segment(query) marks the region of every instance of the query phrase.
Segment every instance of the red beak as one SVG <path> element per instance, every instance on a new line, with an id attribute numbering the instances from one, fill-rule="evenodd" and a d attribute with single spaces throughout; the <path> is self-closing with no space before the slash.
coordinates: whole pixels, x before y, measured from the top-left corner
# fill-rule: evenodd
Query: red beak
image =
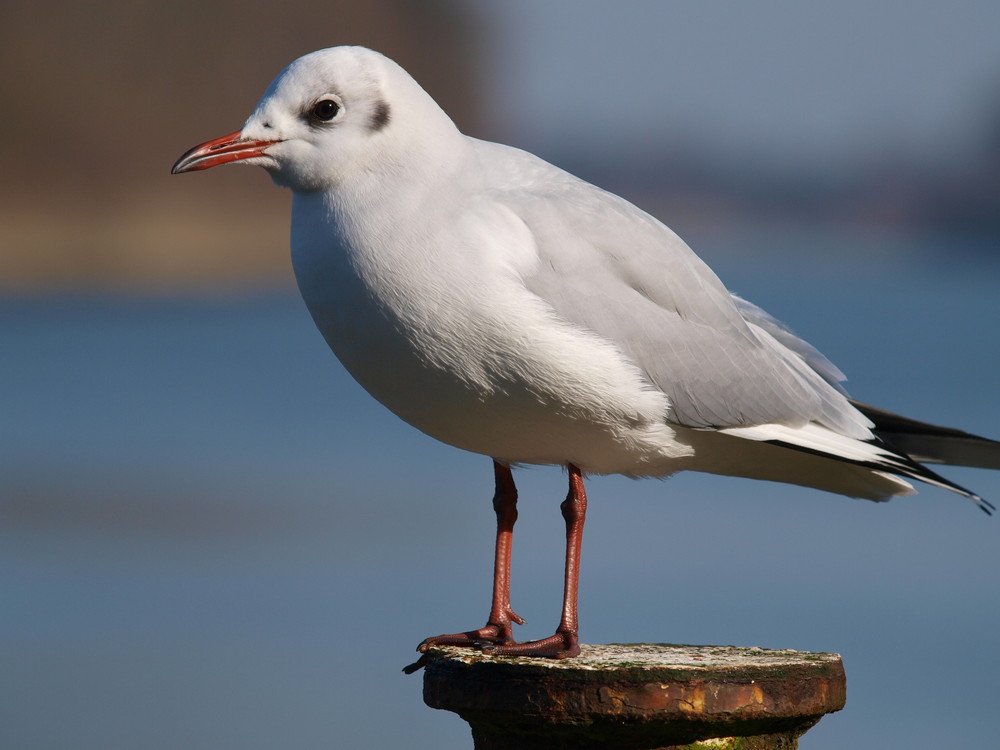
<path id="1" fill-rule="evenodd" d="M 191 149 L 181 156 L 171 169 L 171 174 L 208 169 L 215 166 L 262 155 L 267 148 L 281 141 L 275 140 L 252 140 L 240 138 L 241 131 L 237 131 L 206 142 Z"/>

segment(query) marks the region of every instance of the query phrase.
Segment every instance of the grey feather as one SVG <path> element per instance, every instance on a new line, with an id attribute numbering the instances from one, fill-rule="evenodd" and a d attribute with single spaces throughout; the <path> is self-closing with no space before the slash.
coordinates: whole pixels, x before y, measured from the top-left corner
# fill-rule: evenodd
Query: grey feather
<path id="1" fill-rule="evenodd" d="M 531 164 L 519 163 L 520 189 L 494 196 L 518 214 L 533 234 L 541 262 L 523 280 L 528 289 L 547 303 L 563 319 L 594 332 L 615 344 L 671 402 L 668 421 L 695 428 L 719 428 L 771 423 L 801 425 L 814 420 L 842 434 L 863 439 L 870 437 L 867 420 L 851 406 L 836 382 L 842 375 L 823 356 L 757 307 L 733 297 L 715 275 L 671 230 L 624 200 L 563 173 L 563 180 L 553 180 L 551 165 L 538 166 L 545 174 L 544 190 L 534 194 L 525 189 L 524 172 Z M 535 158 L 523 153 L 524 161 Z"/>
<path id="2" fill-rule="evenodd" d="M 812 345 L 800 338 L 786 325 L 756 305 L 734 294 L 733 300 L 744 319 L 752 325 L 756 325 L 770 334 L 783 345 L 795 353 L 827 382 L 846 396 L 848 391 L 840 384 L 847 379 L 842 371 Z"/>

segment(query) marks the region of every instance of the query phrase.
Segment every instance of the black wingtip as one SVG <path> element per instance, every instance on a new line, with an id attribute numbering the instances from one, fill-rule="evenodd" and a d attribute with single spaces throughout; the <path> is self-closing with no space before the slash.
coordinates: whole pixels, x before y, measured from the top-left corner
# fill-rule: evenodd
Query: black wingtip
<path id="1" fill-rule="evenodd" d="M 991 517 L 996 510 L 996 506 L 977 495 L 972 495 L 971 498 L 983 512 Z"/>
<path id="2" fill-rule="evenodd" d="M 993 515 L 996 508 L 993 504 L 971 491 L 943 477 L 878 437 L 868 441 L 884 451 L 881 460 L 852 459 L 830 454 L 822 451 L 779 440 L 765 441 L 771 444 L 821 457 L 865 467 L 874 471 L 889 472 L 902 477 L 919 481 L 948 490 L 970 499 L 987 515 Z"/>

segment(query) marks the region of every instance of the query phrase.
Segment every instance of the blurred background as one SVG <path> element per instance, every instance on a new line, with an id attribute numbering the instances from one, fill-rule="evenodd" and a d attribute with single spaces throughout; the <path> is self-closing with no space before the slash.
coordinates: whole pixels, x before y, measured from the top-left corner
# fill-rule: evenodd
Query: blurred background
<path id="1" fill-rule="evenodd" d="M 0 747 L 166 748 L 471 748 L 465 723 L 421 704 L 419 678 L 399 674 L 423 636 L 481 625 L 488 609 L 493 518 L 490 460 L 438 445 L 385 412 L 345 375 L 312 326 L 291 280 L 287 247 L 289 198 L 260 171 L 229 169 L 171 178 L 168 168 L 188 147 L 239 128 L 269 81 L 292 59 L 316 48 L 347 43 L 375 47 L 406 67 L 470 135 L 512 143 L 629 198 L 676 229 L 734 290 L 785 320 L 848 373 L 853 396 L 911 416 L 1000 437 L 998 290 L 1000 262 L 1000 6 L 990 0 L 936 3 L 905 0 L 641 2 L 433 0 L 305 3 L 207 0 L 14 3 L 0 1 L 0 185 Z M 714 643 L 841 652 L 848 672 L 848 706 L 807 734 L 803 748 L 991 746 L 997 670 L 999 526 L 961 498 L 931 488 L 881 506 L 798 488 L 693 474 L 666 481 L 593 480 L 580 601 L 584 641 Z M 522 503 L 514 561 L 514 607 L 529 620 L 522 637 L 547 636 L 559 616 L 563 476 L 555 468 L 520 471 Z M 944 474 L 998 502 L 1000 473 L 946 469 Z"/>

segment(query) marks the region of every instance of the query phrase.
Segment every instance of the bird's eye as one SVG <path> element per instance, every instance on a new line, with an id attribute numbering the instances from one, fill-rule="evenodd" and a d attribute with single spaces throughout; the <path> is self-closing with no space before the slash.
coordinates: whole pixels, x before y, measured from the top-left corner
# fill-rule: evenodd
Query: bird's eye
<path id="1" fill-rule="evenodd" d="M 337 116 L 341 108 L 339 103 L 332 99 L 320 99 L 313 107 L 310 113 L 313 119 L 320 122 L 330 122 Z"/>

